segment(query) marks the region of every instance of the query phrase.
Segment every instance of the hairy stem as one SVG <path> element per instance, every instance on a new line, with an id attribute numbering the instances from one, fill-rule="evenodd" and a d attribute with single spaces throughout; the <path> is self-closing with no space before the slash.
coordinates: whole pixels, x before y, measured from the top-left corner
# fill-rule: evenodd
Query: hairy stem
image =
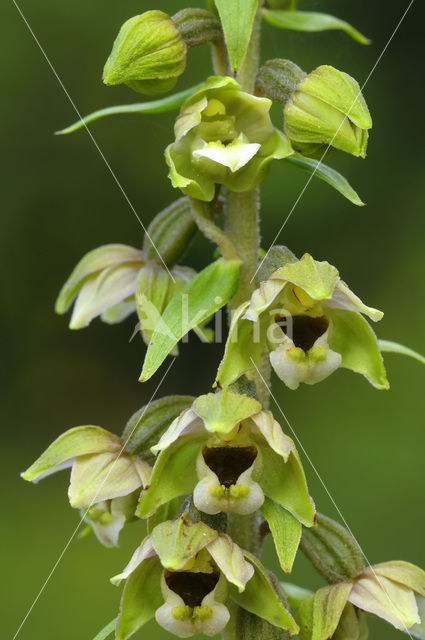
<path id="1" fill-rule="evenodd" d="M 204 202 L 193 198 L 191 198 L 192 213 L 198 227 L 205 236 L 219 247 L 223 257 L 226 259 L 238 259 L 238 255 L 237 250 L 232 241 L 212 220 Z"/>

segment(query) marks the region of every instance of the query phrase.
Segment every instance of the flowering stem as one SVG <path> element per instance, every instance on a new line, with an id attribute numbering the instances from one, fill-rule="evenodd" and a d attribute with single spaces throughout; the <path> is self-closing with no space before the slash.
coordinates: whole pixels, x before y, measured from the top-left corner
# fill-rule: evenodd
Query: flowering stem
<path id="1" fill-rule="evenodd" d="M 205 205 L 202 201 L 192 198 L 191 199 L 191 204 L 193 216 L 198 227 L 206 237 L 218 246 L 222 254 L 225 259 L 238 259 L 238 253 L 236 248 L 231 239 L 212 221 Z"/>

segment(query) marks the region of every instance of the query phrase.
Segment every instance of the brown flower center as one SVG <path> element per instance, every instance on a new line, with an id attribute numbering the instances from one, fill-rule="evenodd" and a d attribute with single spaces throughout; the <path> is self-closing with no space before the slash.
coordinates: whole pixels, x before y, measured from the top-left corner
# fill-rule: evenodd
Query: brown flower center
<path id="1" fill-rule="evenodd" d="M 315 341 L 327 331 L 329 323 L 325 316 L 317 317 L 312 317 L 305 315 L 291 316 L 287 317 L 281 316 L 276 317 L 275 321 L 282 329 L 287 336 L 294 342 L 295 346 L 302 349 L 306 352 L 313 347 Z"/>
<path id="2" fill-rule="evenodd" d="M 193 608 L 197 606 L 201 606 L 203 598 L 214 589 L 219 579 L 220 575 L 217 570 L 211 573 L 191 572 L 167 572 L 165 576 L 165 580 L 168 587 L 182 598 L 185 604 Z"/>
<path id="3" fill-rule="evenodd" d="M 257 455 L 257 450 L 255 446 L 244 446 L 240 447 L 205 447 L 203 450 L 203 456 L 206 464 L 218 477 L 220 484 L 227 488 L 236 484 L 240 475 L 252 465 Z"/>

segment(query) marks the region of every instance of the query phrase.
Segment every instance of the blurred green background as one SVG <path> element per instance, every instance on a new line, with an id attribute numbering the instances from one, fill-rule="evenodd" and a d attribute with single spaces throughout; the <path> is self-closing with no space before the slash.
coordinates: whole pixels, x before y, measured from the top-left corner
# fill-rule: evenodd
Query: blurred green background
<path id="1" fill-rule="evenodd" d="M 145 349 L 140 339 L 129 343 L 134 320 L 110 328 L 96 321 L 81 333 L 67 330 L 67 320 L 53 314 L 54 297 L 73 266 L 85 252 L 107 242 L 141 245 L 141 228 L 85 130 L 66 137 L 54 137 L 52 133 L 76 119 L 74 111 L 11 0 L 1 3 L 2 92 L 0 125 L 2 144 L 1 290 L 2 382 L 2 581 L 4 585 L 2 627 L 6 638 L 12 638 L 75 528 L 79 515 L 66 504 L 67 472 L 50 478 L 37 487 L 23 482 L 18 476 L 60 432 L 79 424 L 97 424 L 119 433 L 128 417 L 151 397 L 161 374 L 143 386 L 137 382 Z M 279 239 L 299 254 L 307 251 L 338 266 L 345 280 L 368 303 L 387 313 L 377 329 L 380 337 L 402 342 L 425 352 L 424 258 L 425 190 L 423 103 L 419 90 L 423 50 L 423 8 L 416 1 L 364 90 L 375 121 L 366 162 L 337 155 L 330 163 L 342 170 L 369 206 L 357 209 L 319 180 L 312 181 Z M 372 563 L 402 558 L 424 566 L 424 373 L 418 363 L 390 354 L 386 358 L 392 388 L 389 392 L 377 392 L 361 377 L 341 370 L 321 384 L 292 392 L 275 383 L 276 396 L 321 477 Z M 157 7 L 144 0 L 75 0 L 71 2 L 19 0 L 23 12 L 81 113 L 110 105 L 141 100 L 127 88 L 105 88 L 100 81 L 102 67 L 121 22 L 149 8 L 161 8 L 173 14 L 185 4 L 165 0 Z M 116 614 L 120 593 L 107 580 L 123 566 L 142 535 L 141 522 L 125 530 L 120 550 L 104 550 L 93 537 L 72 541 L 19 635 L 20 640 L 88 640 Z M 300 8 L 328 11 L 351 22 L 374 40 L 370 47 L 361 47 L 341 33 L 305 34 L 280 31 L 265 25 L 263 59 L 279 56 L 291 58 L 307 70 L 328 62 L 364 82 L 408 4 L 408 0 L 376 0 L 367 3 L 350 0 L 300 1 Z M 162 152 L 172 135 L 173 114 L 157 116 L 119 116 L 93 124 L 94 136 L 144 223 L 176 196 L 168 182 Z M 307 175 L 276 162 L 262 188 L 263 246 L 267 248 L 307 180 Z M 208 391 L 222 347 L 201 345 L 192 336 L 159 392 L 199 394 Z M 189 87 L 210 72 L 207 48 L 190 52 L 188 70 L 177 88 Z M 333 517 L 339 516 L 320 482 L 304 456 L 306 472 L 319 510 Z M 323 583 L 300 555 L 292 581 L 316 588 Z M 200 239 L 186 261 L 200 269 L 211 258 L 213 246 Z M 373 640 L 390 640 L 401 635 L 375 619 L 371 623 Z M 153 623 L 139 633 L 139 638 L 168 638 Z M 266 544 L 265 557 L 280 576 L 270 543 Z"/>

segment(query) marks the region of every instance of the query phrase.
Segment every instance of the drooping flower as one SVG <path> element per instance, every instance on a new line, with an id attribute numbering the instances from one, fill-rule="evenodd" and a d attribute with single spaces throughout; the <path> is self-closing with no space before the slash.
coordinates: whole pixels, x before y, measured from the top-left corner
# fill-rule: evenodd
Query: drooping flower
<path id="1" fill-rule="evenodd" d="M 174 187 L 179 188 L 187 195 L 205 201 L 211 201 L 214 196 L 216 184 L 222 184 L 234 191 L 244 191 L 253 189 L 265 176 L 268 166 L 272 159 L 280 159 L 292 154 L 293 150 L 287 138 L 280 132 L 274 129 L 269 115 L 269 111 L 272 103 L 269 99 L 256 97 L 242 91 L 238 83 L 230 77 L 213 77 L 191 95 L 183 105 L 175 126 L 176 141 L 167 147 L 165 157 L 170 169 L 169 175 Z"/>
<path id="2" fill-rule="evenodd" d="M 51 474 L 66 468 L 72 467 L 70 484 L 68 492 L 69 500 L 72 507 L 82 509 L 84 518 L 92 527 L 98 538 L 107 546 L 117 546 L 119 533 L 126 522 L 133 517 L 140 491 L 143 487 L 148 485 L 151 469 L 150 465 L 139 457 L 126 451 L 122 440 L 115 435 L 97 426 L 81 426 L 69 430 L 57 438 L 37 460 L 21 475 L 25 480 L 36 482 Z"/>
<path id="3" fill-rule="evenodd" d="M 221 385 L 231 384 L 243 374 L 259 365 L 263 356 L 268 353 L 272 367 L 281 380 L 291 389 L 296 389 L 300 383 L 314 384 L 323 380 L 339 367 L 347 368 L 364 375 L 372 385 L 380 389 L 388 389 L 388 383 L 376 336 L 362 314 L 375 321 L 382 319 L 382 312 L 367 306 L 354 294 L 340 277 L 337 269 L 327 262 L 318 262 L 307 253 L 299 260 L 287 251 L 288 261 L 270 275 L 252 295 L 251 300 L 241 305 L 235 313 L 230 330 L 224 357 L 220 366 L 217 379 Z"/>
<path id="4" fill-rule="evenodd" d="M 397 629 L 408 632 L 412 636 L 423 640 L 425 636 L 425 572 L 414 565 L 403 561 L 393 561 L 366 568 L 352 580 L 321 588 L 311 597 L 302 602 L 299 609 L 300 640 L 325 640 L 329 638 L 336 640 L 366 640 L 367 634 L 361 612 L 371 613 L 387 621 Z"/>
<path id="5" fill-rule="evenodd" d="M 168 303 L 196 273 L 193 269 L 177 265 L 167 271 L 163 265 L 157 262 L 148 261 L 145 252 L 126 245 L 115 244 L 101 246 L 85 255 L 77 265 L 64 285 L 57 299 L 55 309 L 57 313 L 64 314 L 74 302 L 74 307 L 70 323 L 70 329 L 86 328 L 97 315 L 106 323 L 113 324 L 120 322 L 137 310 L 143 339 L 148 344 L 154 329 L 160 320 L 161 315 Z M 203 338 L 210 339 L 209 330 L 201 327 L 195 329 Z"/>
<path id="6" fill-rule="evenodd" d="M 152 451 L 159 454 L 154 466 L 148 489 L 143 494 L 136 514 L 143 518 L 151 515 L 162 505 L 179 496 L 193 493 L 194 504 L 199 510 L 209 514 L 216 514 L 220 512 L 252 513 L 263 506 L 265 496 L 291 514 L 293 518 L 309 527 L 314 522 L 315 512 L 314 505 L 309 495 L 303 469 L 293 441 L 285 434 L 270 412 L 262 410 L 261 404 L 253 398 L 224 389 L 216 393 L 198 397 L 190 409 L 185 411 L 173 422 Z"/>
<path id="7" fill-rule="evenodd" d="M 295 634 L 299 629 L 275 591 L 266 571 L 256 557 L 237 546 L 228 535 L 218 533 L 202 522 L 193 523 L 185 512 L 178 520 L 162 522 L 143 541 L 122 573 L 110 579 L 115 585 L 126 579 L 116 630 L 116 640 L 125 640 L 154 616 L 161 626 L 178 637 L 189 637 L 201 632 L 211 637 L 220 632 L 229 621 L 230 613 L 225 603 L 230 598 L 240 606 L 274 624 Z"/>

